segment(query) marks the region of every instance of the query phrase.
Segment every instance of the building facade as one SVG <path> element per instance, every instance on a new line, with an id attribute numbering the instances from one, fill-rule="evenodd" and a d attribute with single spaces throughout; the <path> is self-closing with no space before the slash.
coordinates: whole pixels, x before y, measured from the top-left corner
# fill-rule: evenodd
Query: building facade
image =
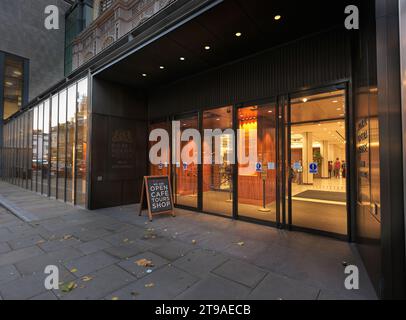
<path id="1" fill-rule="evenodd" d="M 67 2 L 60 0 L 42 0 L 35 2 L 20 0 L 6 0 L 0 2 L 0 32 L 1 36 L 0 47 L 0 129 L 4 120 L 23 108 L 31 100 L 35 98 L 64 77 L 63 69 L 64 61 L 63 57 L 64 43 L 64 28 L 65 24 L 64 15 L 70 6 Z M 45 8 L 50 5 L 56 5 L 59 9 L 60 30 L 49 30 L 44 27 L 46 15 Z"/>
<path id="2" fill-rule="evenodd" d="M 147 175 L 170 175 L 176 207 L 287 229 L 314 233 L 356 243 L 379 296 L 383 298 L 405 298 L 405 264 L 404 165 L 402 111 L 402 42 L 404 1 L 355 1 L 360 14 L 360 29 L 345 28 L 345 8 L 350 4 L 345 1 L 304 3 L 285 1 L 229 1 L 172 1 L 101 1 L 92 3 L 92 22 L 72 40 L 72 70 L 65 79 L 30 103 L 25 111 L 14 115 L 5 125 L 1 164 L 2 179 L 48 196 L 93 210 L 101 208 L 139 203 L 143 177 Z M 148 138 L 153 129 L 166 129 L 171 137 L 184 134 L 179 147 L 191 151 L 193 162 L 178 158 L 179 146 L 174 142 L 160 153 L 161 161 L 153 165 L 148 158 L 149 150 L 160 141 Z M 204 136 L 204 130 L 232 130 L 220 135 L 217 140 L 222 161 L 214 162 L 209 144 L 217 139 Z M 230 152 L 240 155 L 255 152 L 256 163 L 234 163 Z M 195 141 L 188 136 L 193 128 L 204 137 L 200 153 L 194 149 Z M 250 146 L 249 132 L 253 132 L 255 147 Z M 243 132 L 238 139 L 229 132 Z"/>

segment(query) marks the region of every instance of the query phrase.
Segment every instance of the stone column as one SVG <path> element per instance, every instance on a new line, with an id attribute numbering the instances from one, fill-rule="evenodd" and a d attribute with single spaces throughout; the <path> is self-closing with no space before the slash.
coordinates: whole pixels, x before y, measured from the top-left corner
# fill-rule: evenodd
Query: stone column
<path id="1" fill-rule="evenodd" d="M 98 15 L 99 17 L 100 9 L 100 4 L 101 0 L 94 0 L 93 5 L 93 20 L 97 19 Z"/>
<path id="2" fill-rule="evenodd" d="M 303 183 L 306 184 L 313 184 L 313 174 L 309 174 L 309 166 L 313 161 L 313 144 L 312 133 L 306 132 L 307 133 L 303 133 L 303 143 L 302 154 L 303 164 L 302 162 L 303 170 Z"/>
<path id="3" fill-rule="evenodd" d="M 322 163 L 322 167 L 320 168 L 321 172 L 321 177 L 324 178 L 328 178 L 329 176 L 328 171 L 329 153 L 329 145 L 328 141 L 321 141 L 321 145 L 320 149 L 321 157 L 323 158 Z"/>

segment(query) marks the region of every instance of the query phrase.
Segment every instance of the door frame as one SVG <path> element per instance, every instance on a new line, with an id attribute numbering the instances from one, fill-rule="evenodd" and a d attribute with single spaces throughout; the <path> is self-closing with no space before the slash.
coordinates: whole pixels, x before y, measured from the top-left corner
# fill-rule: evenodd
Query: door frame
<path id="1" fill-rule="evenodd" d="M 318 94 L 338 90 L 344 90 L 345 102 L 345 116 L 344 120 L 345 124 L 346 149 L 346 177 L 346 191 L 347 231 L 346 235 L 294 225 L 292 207 L 292 178 L 290 175 L 287 183 L 288 195 L 288 207 L 287 211 L 282 211 L 282 214 L 287 214 L 288 219 L 287 220 L 286 228 L 293 231 L 302 231 L 308 233 L 331 237 L 347 241 L 353 241 L 353 218 L 354 208 L 353 201 L 355 194 L 356 187 L 352 187 L 352 183 L 354 181 L 354 176 L 355 168 L 353 168 L 355 161 L 353 149 L 355 144 L 353 137 L 354 131 L 351 119 L 353 119 L 352 103 L 351 96 L 350 87 L 348 82 L 342 82 L 328 86 L 299 91 L 286 95 L 288 102 L 286 106 L 287 120 L 285 126 L 287 134 L 283 143 L 288 152 L 288 164 L 291 164 L 291 129 L 292 125 L 290 117 L 291 117 L 291 103 L 292 99 L 310 95 Z M 285 165 L 285 172 L 287 169 Z"/>

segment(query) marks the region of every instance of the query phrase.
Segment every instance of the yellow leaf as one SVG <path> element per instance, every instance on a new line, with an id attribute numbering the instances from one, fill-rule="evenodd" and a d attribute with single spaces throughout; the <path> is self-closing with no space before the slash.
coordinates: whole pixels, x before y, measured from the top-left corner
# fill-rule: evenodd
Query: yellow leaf
<path id="1" fill-rule="evenodd" d="M 244 242 L 243 242 L 236 243 L 240 246 L 244 246 L 246 244 Z"/>
<path id="2" fill-rule="evenodd" d="M 122 241 L 125 242 L 125 243 L 129 241 L 129 238 L 128 240 L 127 238 Z"/>
<path id="3" fill-rule="evenodd" d="M 72 273 L 76 273 L 78 270 L 75 268 L 74 268 L 69 271 Z"/>
<path id="4" fill-rule="evenodd" d="M 196 244 L 198 242 L 196 240 L 192 240 L 192 244 Z"/>
<path id="5" fill-rule="evenodd" d="M 112 300 L 114 300 L 115 301 L 120 299 L 117 297 L 112 297 L 111 301 Z"/>
<path id="6" fill-rule="evenodd" d="M 150 288 L 154 287 L 154 283 L 148 283 L 150 284 L 145 284 L 145 288 Z"/>
<path id="7" fill-rule="evenodd" d="M 64 284 L 61 288 L 62 292 L 69 292 L 75 289 L 76 287 L 77 289 L 77 284 L 74 282 L 69 282 L 71 283 Z"/>
<path id="8" fill-rule="evenodd" d="M 89 276 L 86 276 L 82 278 L 82 281 L 85 282 L 91 281 L 93 278 Z"/>

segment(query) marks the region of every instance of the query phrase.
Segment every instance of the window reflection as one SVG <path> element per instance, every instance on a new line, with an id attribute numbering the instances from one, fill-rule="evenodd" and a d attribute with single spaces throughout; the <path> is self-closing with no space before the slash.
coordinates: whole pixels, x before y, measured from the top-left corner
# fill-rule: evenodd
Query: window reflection
<path id="1" fill-rule="evenodd" d="M 76 97 L 76 84 L 68 88 L 67 116 L 66 129 L 67 127 L 66 158 L 66 201 L 73 203 L 74 201 L 74 177 L 75 165 L 74 161 L 75 151 L 75 129 Z"/>
<path id="2" fill-rule="evenodd" d="M 238 184 L 238 209 L 239 215 L 260 220 L 269 221 L 276 221 L 276 119 L 276 108 L 274 104 L 266 104 L 258 106 L 252 106 L 240 109 L 238 113 L 239 121 L 239 129 L 243 130 L 243 137 L 239 143 L 238 149 L 248 157 L 251 148 L 255 148 L 249 140 L 249 133 L 252 129 L 254 133 L 254 140 L 257 144 L 257 163 L 247 164 L 239 163 Z M 257 167 L 258 163 L 261 166 Z"/>
<path id="3" fill-rule="evenodd" d="M 78 109 L 76 117 L 77 117 L 77 131 L 76 154 L 76 204 L 81 206 L 85 206 L 86 202 L 86 197 L 87 185 L 86 181 L 87 171 L 87 157 L 87 134 L 88 104 L 88 100 L 87 91 L 88 83 L 87 78 L 78 83 Z"/>
<path id="4" fill-rule="evenodd" d="M 57 168 L 58 152 L 57 148 L 58 144 L 58 102 L 59 104 L 58 93 L 52 97 L 51 118 L 50 144 L 50 196 L 56 198 L 57 182 L 57 173 L 58 169 Z"/>
<path id="5" fill-rule="evenodd" d="M 197 208 L 198 202 L 198 165 L 195 163 L 187 163 L 179 159 L 177 163 L 173 164 L 175 167 L 174 171 L 175 199 L 176 204 L 188 207 Z M 187 129 L 198 129 L 198 118 L 197 114 L 192 116 L 183 118 L 178 120 L 180 123 L 180 135 Z M 191 152 L 197 152 L 197 149 L 192 138 L 188 141 L 182 141 L 180 145 L 180 150 L 183 150 L 186 146 L 190 147 Z M 190 154 L 188 155 L 192 157 L 194 155 Z"/>
<path id="6" fill-rule="evenodd" d="M 233 153 L 234 141 L 233 135 L 225 133 L 218 136 L 205 136 L 203 146 L 203 157 L 204 161 L 203 170 L 203 210 L 207 212 L 217 213 L 232 216 L 233 191 L 232 166 L 232 160 L 229 155 Z M 214 130 L 219 129 L 223 132 L 228 129 L 233 129 L 233 124 L 232 119 L 233 115 L 231 106 L 205 111 L 203 114 L 203 129 L 209 129 Z"/>
<path id="7" fill-rule="evenodd" d="M 2 174 L 2 178 L 6 181 L 55 198 L 82 206 L 86 205 L 87 178 L 86 169 L 88 147 L 87 143 L 88 99 L 87 95 L 88 79 L 84 79 L 55 94 L 51 98 L 44 101 L 5 124 L 3 129 L 4 137 L 4 147 L 1 151 L 0 158 L 0 163 Z"/>
<path id="8" fill-rule="evenodd" d="M 6 119 L 15 113 L 20 109 L 22 105 L 23 93 L 23 66 L 24 64 L 22 59 L 14 56 L 6 55 L 5 61 L 4 82 L 4 113 L 3 118 Z"/>

